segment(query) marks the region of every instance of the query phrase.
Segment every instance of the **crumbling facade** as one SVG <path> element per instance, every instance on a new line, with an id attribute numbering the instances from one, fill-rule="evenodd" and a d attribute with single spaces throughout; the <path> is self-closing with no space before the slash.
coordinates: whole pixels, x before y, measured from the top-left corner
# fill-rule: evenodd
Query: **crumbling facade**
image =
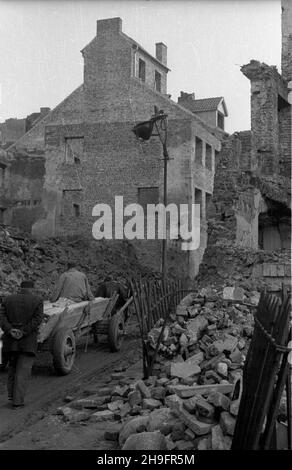
<path id="1" fill-rule="evenodd" d="M 41 208 L 30 221 L 30 229 L 35 236 L 43 237 L 76 233 L 89 236 L 95 220 L 91 213 L 96 203 L 105 203 L 114 208 L 115 196 L 123 196 L 125 205 L 136 202 L 143 204 L 162 202 L 163 186 L 162 145 L 157 137 L 144 142 L 138 140 L 131 129 L 138 122 L 148 120 L 156 107 L 168 114 L 168 150 L 170 157 L 168 168 L 168 203 L 201 203 L 201 242 L 198 250 L 183 253 L 188 272 L 193 278 L 198 270 L 207 242 L 206 210 L 212 195 L 215 166 L 215 155 L 221 149 L 221 142 L 216 129 L 185 107 L 172 101 L 167 93 L 167 47 L 162 43 L 156 43 L 156 57 L 152 56 L 137 43 L 122 32 L 122 23 L 120 18 L 97 21 L 97 36 L 81 51 L 84 59 L 84 83 L 8 149 L 10 158 L 18 159 L 23 155 L 29 156 L 33 153 L 39 167 L 44 166 L 44 173 L 39 172 L 38 184 L 42 184 Z M 147 264 L 160 265 L 161 242 L 156 240 L 132 240 Z M 179 239 L 169 243 L 170 250 L 181 252 Z M 12 221 L 18 224 L 14 205 L 10 212 Z M 24 191 L 25 182 L 19 190 Z"/>
<path id="2" fill-rule="evenodd" d="M 292 30 L 291 3 L 282 1 L 282 74 L 280 75 L 275 67 L 253 60 L 241 68 L 242 73 L 251 81 L 251 131 L 239 132 L 224 140 L 216 171 L 213 207 L 209 222 L 210 235 L 209 244 L 201 270 L 202 277 L 206 276 L 208 266 L 214 256 L 219 264 L 225 259 L 227 270 L 224 277 L 229 278 L 229 282 L 246 282 L 249 278 L 254 285 L 259 280 L 271 290 L 279 290 L 282 283 L 289 285 L 291 281 L 290 266 L 291 231 L 291 105 L 288 99 L 288 80 L 291 80 L 291 51 L 289 47 Z M 241 274 L 237 270 L 240 266 Z M 214 255 L 220 251 L 220 255 Z"/>

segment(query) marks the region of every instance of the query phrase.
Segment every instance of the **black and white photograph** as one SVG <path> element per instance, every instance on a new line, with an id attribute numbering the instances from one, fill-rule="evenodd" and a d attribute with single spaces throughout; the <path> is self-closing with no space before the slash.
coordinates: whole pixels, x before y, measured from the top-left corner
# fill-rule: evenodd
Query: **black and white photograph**
<path id="1" fill-rule="evenodd" d="M 61 464 L 58 451 L 67 451 L 67 466 L 76 463 L 91 469 L 98 465 L 132 468 L 142 465 L 203 465 L 210 458 L 215 462 L 240 463 L 233 451 L 245 451 L 247 465 L 254 459 L 248 451 L 292 451 L 291 231 L 292 79 L 292 0 L 0 0 L 0 457 L 19 459 L 20 466 L 31 461 L 30 451 L 52 451 L 48 453 L 33 452 L 36 464 Z"/>

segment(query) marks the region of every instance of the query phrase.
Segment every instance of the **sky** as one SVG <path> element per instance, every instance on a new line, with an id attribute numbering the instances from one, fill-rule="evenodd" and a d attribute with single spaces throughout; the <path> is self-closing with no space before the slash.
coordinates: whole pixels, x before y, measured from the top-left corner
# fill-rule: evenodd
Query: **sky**
<path id="1" fill-rule="evenodd" d="M 281 67 L 281 0 L 84 0 L 0 0 L 0 122 L 11 117 L 23 118 L 42 107 L 54 107 L 83 82 L 83 61 L 80 50 L 93 39 L 96 33 L 96 20 L 120 16 L 123 22 L 123 32 L 134 39 L 149 52 L 154 55 L 156 42 L 164 42 L 168 48 L 168 65 L 171 70 L 168 75 L 168 91 L 175 102 L 182 91 L 195 93 L 196 98 L 224 96 L 229 115 L 226 121 L 227 133 L 250 129 L 250 82 L 240 71 L 240 66 L 253 59 Z"/>

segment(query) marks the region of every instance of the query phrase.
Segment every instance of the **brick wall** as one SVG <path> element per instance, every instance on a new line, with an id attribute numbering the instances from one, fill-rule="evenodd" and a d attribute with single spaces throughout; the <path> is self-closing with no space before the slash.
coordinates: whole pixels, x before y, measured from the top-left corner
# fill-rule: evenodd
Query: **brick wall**
<path id="1" fill-rule="evenodd" d="M 161 201 L 163 186 L 163 172 L 162 147 L 158 137 L 153 137 L 148 141 L 139 141 L 132 131 L 134 125 L 151 117 L 156 106 L 168 114 L 168 148 L 170 159 L 168 166 L 168 202 L 185 203 L 194 203 L 195 188 L 201 188 L 202 194 L 203 214 L 206 212 L 206 193 L 212 194 L 215 162 L 215 152 L 220 150 L 220 140 L 214 136 L 209 127 L 190 112 L 170 100 L 166 95 L 166 69 L 140 48 L 136 48 L 134 42 L 121 32 L 121 21 L 117 18 L 97 22 L 97 35 L 82 51 L 84 59 L 84 84 L 76 90 L 21 139 L 16 149 L 42 149 L 45 154 L 45 180 L 43 185 L 42 214 L 33 225 L 32 231 L 35 236 L 49 236 L 76 233 L 89 236 L 95 219 L 92 215 L 92 209 L 98 203 L 106 203 L 113 207 L 115 195 L 124 196 L 124 205 L 138 202 L 138 188 L 159 187 Z M 203 223 L 201 229 L 201 246 L 195 252 L 181 254 L 179 242 L 170 242 L 169 262 L 178 265 L 179 258 L 186 267 L 181 269 L 192 277 L 196 274 L 207 242 L 207 225 Z M 138 256 L 143 258 L 148 265 L 160 267 L 161 241 L 132 240 L 133 245 L 137 247 Z M 83 149 L 78 158 L 78 163 L 66 160 L 66 138 L 83 138 Z M 134 64 L 139 56 L 147 59 L 149 75 L 144 84 L 134 74 Z M 153 73 L 158 68 L 162 72 L 162 93 L 153 89 Z M 203 157 L 200 165 L 196 160 L 196 136 L 200 137 L 203 147 Z M 210 169 L 206 168 L 206 144 L 209 146 Z"/>

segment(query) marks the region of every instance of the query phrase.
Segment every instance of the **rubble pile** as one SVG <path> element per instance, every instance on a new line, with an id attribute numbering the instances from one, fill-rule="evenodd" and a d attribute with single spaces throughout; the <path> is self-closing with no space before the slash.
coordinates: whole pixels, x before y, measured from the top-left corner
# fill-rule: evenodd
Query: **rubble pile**
<path id="1" fill-rule="evenodd" d="M 91 239 L 81 239 L 77 236 L 53 238 L 41 240 L 36 240 L 14 228 L 7 229 L 0 225 L 0 297 L 14 292 L 24 278 L 29 278 L 34 280 L 37 289 L 44 299 L 48 298 L 59 275 L 66 270 L 68 261 L 76 263 L 88 276 L 93 292 L 106 275 L 112 274 L 116 280 L 134 276 L 150 277 L 158 275 L 146 267 L 140 264 L 137 258 L 133 247 L 127 241 L 109 242 L 104 240 L 98 241 Z"/>
<path id="2" fill-rule="evenodd" d="M 252 308 L 259 301 L 259 292 L 254 292 L 248 296 L 242 289 L 227 288 L 220 292 L 206 289 L 190 294 L 181 301 L 164 330 L 163 337 L 151 377 L 145 380 L 134 380 L 128 377 L 124 369 L 113 372 L 108 386 L 98 390 L 94 394 L 67 404 L 58 410 L 65 421 L 86 420 L 102 423 L 105 427 L 104 439 L 113 440 L 120 449 L 179 450 L 203 450 L 207 449 L 222 450 L 230 449 L 239 407 L 242 369 L 253 328 Z M 154 350 L 162 325 L 162 320 L 149 332 L 149 347 Z"/>
<path id="3" fill-rule="evenodd" d="M 287 249 L 275 251 L 269 251 L 247 248 L 232 243 L 226 235 L 226 239 L 220 239 L 218 232 L 223 224 L 218 221 L 213 222 L 208 220 L 209 232 L 213 232 L 214 243 L 211 243 L 208 237 L 208 246 L 206 250 L 199 270 L 199 274 L 196 280 L 199 287 L 212 287 L 216 289 L 222 289 L 228 286 L 236 286 L 248 291 L 267 289 L 271 290 L 271 281 L 265 277 L 255 273 L 257 267 L 261 267 L 265 263 L 270 263 L 285 266 L 285 276 L 289 279 L 291 275 L 291 251 Z"/>

